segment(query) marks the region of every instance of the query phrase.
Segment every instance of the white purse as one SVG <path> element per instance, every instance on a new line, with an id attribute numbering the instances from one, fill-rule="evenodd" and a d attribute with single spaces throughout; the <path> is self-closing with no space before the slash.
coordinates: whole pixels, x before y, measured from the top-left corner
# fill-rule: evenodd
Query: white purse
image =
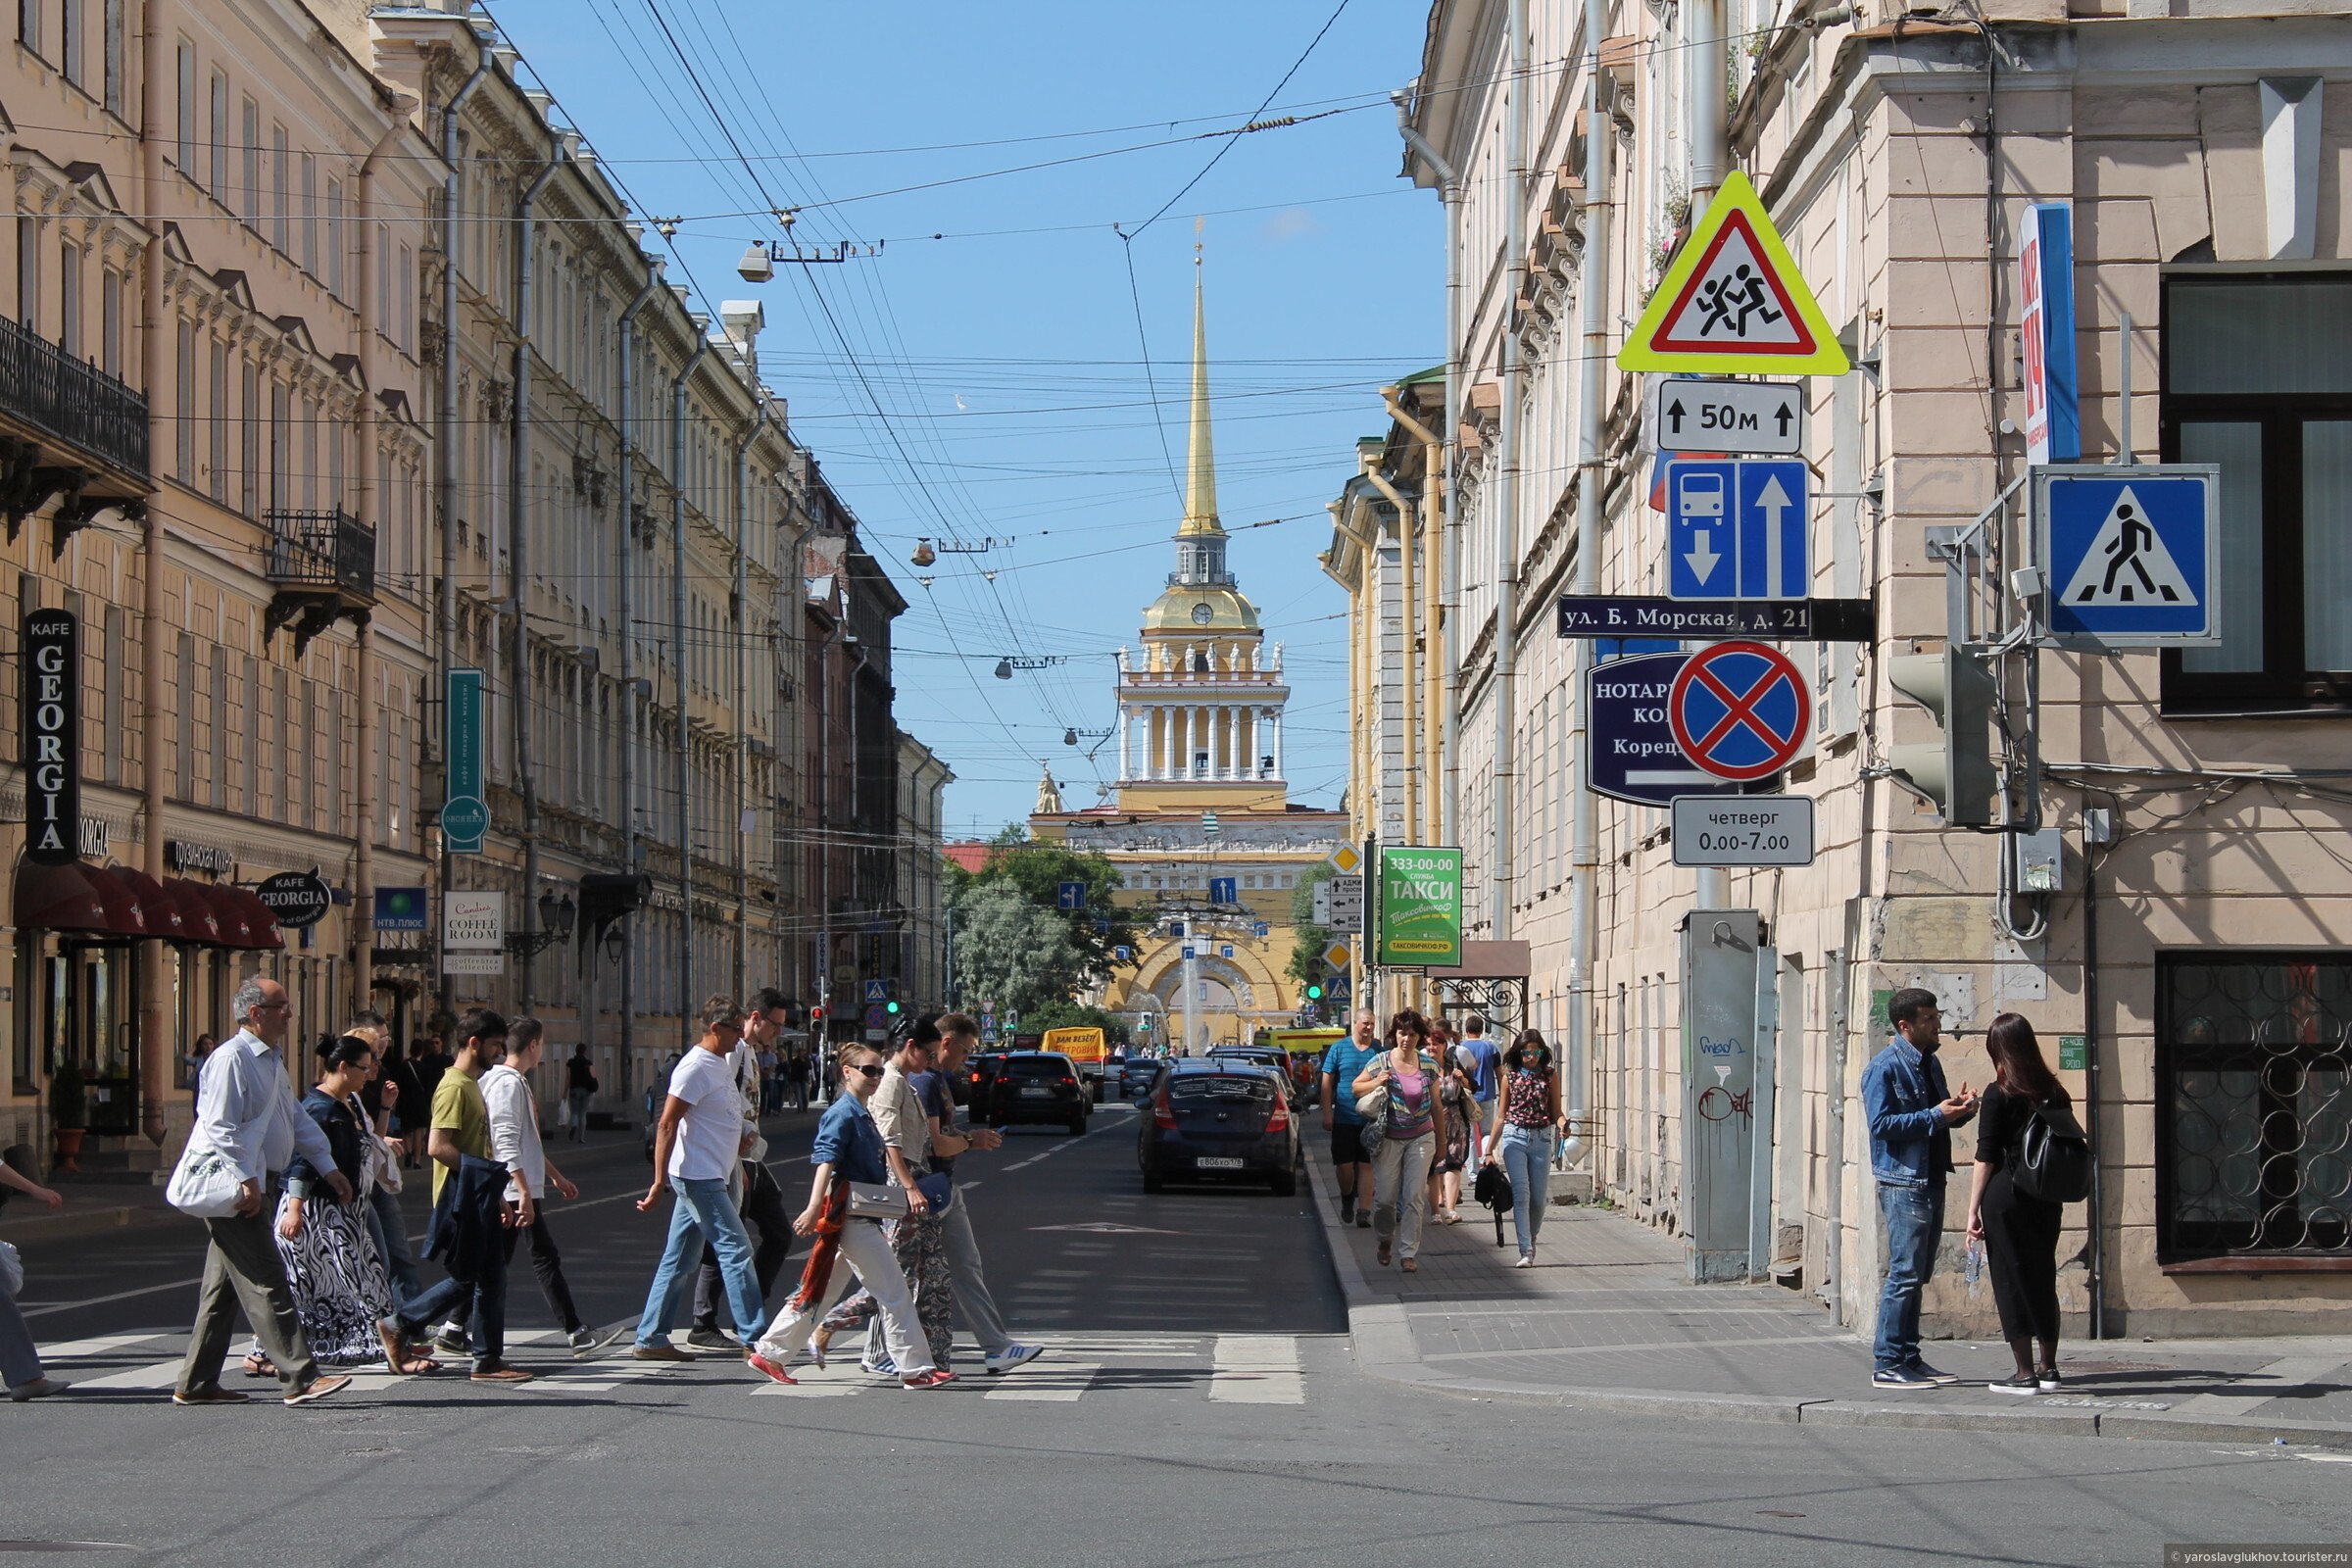
<path id="1" fill-rule="evenodd" d="M 220 1153 L 191 1140 L 174 1169 L 166 1191 L 167 1201 L 184 1213 L 203 1219 L 231 1217 L 235 1212 L 243 1182 Z"/>
<path id="2" fill-rule="evenodd" d="M 23 1293 L 24 1277 L 21 1255 L 12 1244 L 0 1241 L 0 1295 L 13 1298 Z"/>

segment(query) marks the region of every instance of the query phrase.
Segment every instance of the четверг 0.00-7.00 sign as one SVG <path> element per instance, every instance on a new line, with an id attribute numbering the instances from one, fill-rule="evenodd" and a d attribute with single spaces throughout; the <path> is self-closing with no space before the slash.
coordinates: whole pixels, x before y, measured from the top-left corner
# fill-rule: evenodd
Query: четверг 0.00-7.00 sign
<path id="1" fill-rule="evenodd" d="M 1462 910 L 1461 851 L 1457 848 L 1382 846 L 1379 853 L 1380 872 L 1376 962 L 1383 966 L 1456 966 L 1462 962 Z"/>

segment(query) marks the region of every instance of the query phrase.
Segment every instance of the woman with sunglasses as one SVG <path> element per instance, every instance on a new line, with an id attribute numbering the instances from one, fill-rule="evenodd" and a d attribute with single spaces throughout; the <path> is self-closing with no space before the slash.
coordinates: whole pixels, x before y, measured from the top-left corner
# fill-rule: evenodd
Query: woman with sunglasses
<path id="1" fill-rule="evenodd" d="M 878 1052 L 853 1045 L 840 1057 L 843 1094 L 836 1095 L 818 1125 L 810 1156 L 815 1168 L 808 1207 L 793 1221 L 796 1234 L 817 1238 L 799 1290 L 746 1356 L 751 1367 L 779 1384 L 795 1385 L 785 1366 L 801 1351 L 834 1300 L 849 1288 L 849 1275 L 834 1267 L 836 1256 L 847 1261 L 880 1309 L 886 1342 L 904 1388 L 914 1391 L 934 1389 L 956 1381 L 956 1375 L 933 1362 L 911 1293 L 881 1220 L 849 1215 L 851 1185 L 889 1186 L 892 1179 L 881 1137 L 867 1106 L 885 1071 Z"/>
<path id="2" fill-rule="evenodd" d="M 1354 1081 L 1351 1092 L 1358 1097 L 1386 1088 L 1384 1132 L 1375 1164 L 1375 1192 L 1384 1200 L 1374 1211 L 1374 1228 L 1379 1238 L 1378 1262 L 1385 1267 L 1397 1255 L 1403 1272 L 1415 1272 L 1428 1197 L 1428 1178 L 1435 1151 L 1446 1142 L 1448 1129 L 1437 1069 L 1421 1050 L 1428 1040 L 1428 1026 L 1419 1011 L 1407 1007 L 1393 1015 L 1389 1031 L 1390 1050 L 1368 1062 Z"/>
<path id="3" fill-rule="evenodd" d="M 1502 1110 L 1486 1145 L 1485 1160 L 1501 1163 L 1512 1184 L 1514 1229 L 1520 1254 L 1515 1267 L 1534 1267 L 1536 1245 L 1548 1201 L 1548 1180 L 1555 1142 L 1563 1118 L 1561 1086 L 1542 1034 L 1532 1029 L 1523 1031 L 1503 1057 Z"/>

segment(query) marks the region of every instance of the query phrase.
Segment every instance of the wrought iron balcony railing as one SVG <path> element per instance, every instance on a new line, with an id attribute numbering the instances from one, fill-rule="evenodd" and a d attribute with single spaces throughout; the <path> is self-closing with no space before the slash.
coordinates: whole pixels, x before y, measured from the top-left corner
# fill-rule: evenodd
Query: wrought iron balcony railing
<path id="1" fill-rule="evenodd" d="M 17 320 L 0 318 L 0 411 L 23 420 L 107 466 L 145 482 L 149 474 L 150 432 L 147 397 L 95 366 L 74 359 Z"/>
<path id="2" fill-rule="evenodd" d="M 324 511 L 266 511 L 262 518 L 270 531 L 268 570 L 269 580 L 282 588 L 331 591 L 368 602 L 375 597 L 376 529 L 338 508 Z"/>

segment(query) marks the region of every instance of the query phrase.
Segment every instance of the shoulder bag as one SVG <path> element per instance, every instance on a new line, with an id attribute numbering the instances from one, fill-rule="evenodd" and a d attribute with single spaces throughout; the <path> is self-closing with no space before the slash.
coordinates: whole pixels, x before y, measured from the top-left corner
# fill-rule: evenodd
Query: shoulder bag
<path id="1" fill-rule="evenodd" d="M 2086 1136 L 2068 1104 L 2054 1102 L 2035 1103 L 2016 1144 L 2017 1157 L 2011 1180 L 2018 1191 L 2043 1201 L 2062 1204 L 2082 1201 L 2089 1197 L 2092 1163 Z"/>
<path id="2" fill-rule="evenodd" d="M 910 1212 L 906 1194 L 894 1183 L 865 1183 L 853 1181 L 849 1185 L 849 1200 L 848 1211 L 850 1218 L 887 1220 L 905 1217 Z"/>
<path id="3" fill-rule="evenodd" d="M 200 1219 L 226 1218 L 235 1213 L 242 1183 L 223 1155 L 192 1137 L 172 1172 L 166 1190 L 167 1202 L 183 1212 Z"/>

